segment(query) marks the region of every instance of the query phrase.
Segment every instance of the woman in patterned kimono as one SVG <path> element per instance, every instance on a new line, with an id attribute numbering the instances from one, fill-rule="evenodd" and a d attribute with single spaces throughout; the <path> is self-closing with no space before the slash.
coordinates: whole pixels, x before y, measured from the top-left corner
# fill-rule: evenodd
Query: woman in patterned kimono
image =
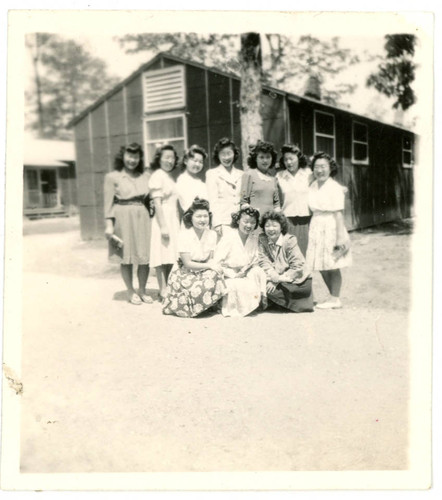
<path id="1" fill-rule="evenodd" d="M 246 204 L 236 213 L 232 214 L 232 221 L 231 226 L 234 230 L 224 234 L 217 246 L 215 252 L 214 260 L 221 264 L 226 282 L 227 293 L 222 299 L 222 315 L 227 316 L 238 317 L 245 316 L 255 310 L 261 305 L 264 310 L 267 306 L 266 289 L 266 276 L 263 270 L 259 267 L 258 250 L 258 234 L 253 231 L 258 227 L 259 211 Z"/>
<path id="2" fill-rule="evenodd" d="M 208 201 L 196 198 L 184 214 L 183 219 L 184 228 L 180 232 L 178 239 L 178 250 L 180 257 L 169 276 L 167 291 L 163 306 L 163 313 L 175 315 L 181 317 L 195 317 L 216 304 L 221 298 L 225 290 L 225 286 L 220 265 L 215 263 L 212 259 L 217 240 L 217 233 L 210 229 L 211 219 L 211 214 Z"/>

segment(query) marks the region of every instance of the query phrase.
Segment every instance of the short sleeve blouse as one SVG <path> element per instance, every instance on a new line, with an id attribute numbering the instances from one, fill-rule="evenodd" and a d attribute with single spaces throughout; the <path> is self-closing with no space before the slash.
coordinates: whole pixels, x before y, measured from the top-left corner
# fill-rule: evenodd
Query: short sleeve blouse
<path id="1" fill-rule="evenodd" d="M 345 195 L 343 186 L 342 186 L 331 178 L 329 178 L 320 188 L 317 181 L 314 181 L 310 187 L 308 200 L 310 209 L 314 212 L 317 211 L 340 211 L 344 210 L 345 202 Z"/>
<path id="2" fill-rule="evenodd" d="M 217 241 L 217 235 L 215 231 L 206 229 L 202 235 L 200 240 L 192 227 L 190 228 L 182 229 L 179 234 L 178 241 L 178 253 L 190 253 L 191 260 L 196 261 L 203 262 L 207 260 L 215 249 Z"/>
<path id="3" fill-rule="evenodd" d="M 169 198 L 172 194 L 176 193 L 176 185 L 173 179 L 165 172 L 161 169 L 159 169 L 154 171 L 150 178 L 149 182 L 150 194 L 151 198 Z"/>

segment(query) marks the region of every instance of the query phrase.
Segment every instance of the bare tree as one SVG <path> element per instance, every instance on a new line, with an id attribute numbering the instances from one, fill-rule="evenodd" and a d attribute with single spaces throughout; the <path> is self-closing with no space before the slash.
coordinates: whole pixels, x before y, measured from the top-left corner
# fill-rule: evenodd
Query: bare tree
<path id="1" fill-rule="evenodd" d="M 240 55 L 241 67 L 240 113 L 241 125 L 241 130 L 242 152 L 244 168 L 247 169 L 246 161 L 249 151 L 249 146 L 254 144 L 263 137 L 261 110 L 262 76 L 262 60 L 260 34 L 256 33 L 245 33 L 241 35 L 241 51 Z"/>

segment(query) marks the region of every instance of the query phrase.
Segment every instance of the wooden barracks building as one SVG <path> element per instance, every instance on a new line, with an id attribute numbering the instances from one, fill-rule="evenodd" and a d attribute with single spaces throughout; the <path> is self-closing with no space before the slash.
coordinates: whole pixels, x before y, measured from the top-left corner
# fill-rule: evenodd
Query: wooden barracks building
<path id="1" fill-rule="evenodd" d="M 164 53 L 160 53 L 74 118 L 70 125 L 74 127 L 78 189 L 78 201 L 83 239 L 102 237 L 104 231 L 103 194 L 104 175 L 113 169 L 113 160 L 121 145 L 136 141 L 144 145 L 147 166 L 158 144 L 167 142 L 174 145 L 180 155 L 191 144 L 200 144 L 209 154 L 205 169 L 211 168 L 211 153 L 216 142 L 223 136 L 231 137 L 239 147 L 241 139 L 239 103 L 240 95 L 240 79 L 236 76 Z M 416 137 L 413 133 L 400 127 L 386 124 L 321 102 L 318 98 L 297 95 L 264 86 L 262 96 L 263 136 L 265 140 L 273 142 L 278 151 L 285 142 L 297 143 L 306 156 L 322 149 L 335 157 L 340 167 L 337 180 L 348 188 L 345 216 L 348 229 L 356 229 L 412 216 L 413 196 L 413 172 Z M 241 158 L 236 165 L 241 168 Z"/>

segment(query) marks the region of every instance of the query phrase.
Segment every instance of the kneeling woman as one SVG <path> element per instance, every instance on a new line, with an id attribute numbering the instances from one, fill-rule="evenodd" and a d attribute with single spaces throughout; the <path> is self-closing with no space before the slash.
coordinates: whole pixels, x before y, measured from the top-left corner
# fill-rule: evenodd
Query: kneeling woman
<path id="1" fill-rule="evenodd" d="M 267 277 L 267 296 L 268 300 L 282 307 L 294 312 L 302 312 L 313 311 L 312 284 L 312 279 L 304 274 L 305 261 L 295 236 L 288 234 L 288 220 L 281 212 L 269 211 L 264 214 L 260 225 L 265 233 L 259 235 L 259 262 Z"/>
<path id="2" fill-rule="evenodd" d="M 259 216 L 259 211 L 246 204 L 236 213 L 232 214 L 232 220 L 231 227 L 237 230 L 224 234 L 215 251 L 214 260 L 221 264 L 226 280 L 227 293 L 222 299 L 222 315 L 227 316 L 245 316 L 258 308 L 260 304 L 265 309 L 267 305 L 266 292 L 266 277 L 264 271 L 259 267 L 258 252 L 258 234 L 252 234 L 258 226 Z"/>
<path id="3" fill-rule="evenodd" d="M 185 228 L 180 231 L 178 238 L 178 250 L 180 258 L 169 276 L 167 291 L 163 306 L 163 313 L 184 317 L 195 317 L 216 304 L 222 297 L 225 287 L 220 265 L 215 263 L 212 259 L 217 240 L 217 235 L 215 231 L 210 229 L 211 219 L 211 214 L 208 201 L 196 198 L 184 214 L 183 221 Z"/>

